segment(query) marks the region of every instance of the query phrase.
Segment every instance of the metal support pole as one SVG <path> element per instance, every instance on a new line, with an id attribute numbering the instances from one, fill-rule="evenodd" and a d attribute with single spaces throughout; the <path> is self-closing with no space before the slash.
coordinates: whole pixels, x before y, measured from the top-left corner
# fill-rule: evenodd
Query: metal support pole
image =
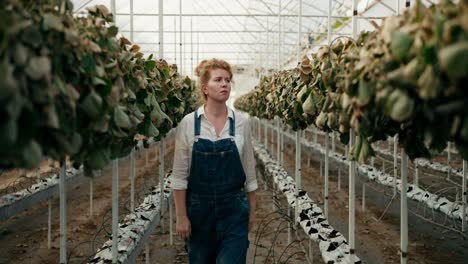
<path id="1" fill-rule="evenodd" d="M 176 32 L 177 24 L 177 19 L 174 15 L 174 64 L 177 64 L 177 30 Z M 159 0 L 162 1 L 164 0 Z"/>
<path id="2" fill-rule="evenodd" d="M 145 246 L 145 262 L 146 264 L 150 264 L 151 263 L 150 260 L 150 251 L 149 242 L 147 242 Z"/>
<path id="3" fill-rule="evenodd" d="M 134 212 L 135 204 L 134 206 L 135 201 L 134 196 L 135 198 L 135 156 L 134 158 L 135 152 L 133 148 L 130 154 L 130 182 L 131 186 L 130 201 L 131 212 Z"/>
<path id="4" fill-rule="evenodd" d="M 158 3 L 158 11 L 159 15 L 158 20 L 159 42 L 158 41 L 159 47 L 159 57 L 160 59 L 164 59 L 164 21 L 163 17 L 164 11 L 163 4 L 163 0 L 159 0 Z M 175 28 L 174 26 L 174 30 L 175 32 Z M 175 53 L 176 53 L 175 49 L 174 52 Z M 176 41 L 173 42 L 176 43 Z"/>
<path id="5" fill-rule="evenodd" d="M 451 166 L 451 143 L 449 142 L 447 142 L 447 164 L 448 168 L 447 173 L 447 180 L 449 180 L 451 175 L 451 169 L 452 171 Z"/>
<path id="6" fill-rule="evenodd" d="M 284 148 L 284 133 L 281 133 L 281 165 L 284 166 L 284 151 L 285 153 Z M 283 124 L 282 128 L 283 126 L 283 130 L 285 126 Z"/>
<path id="7" fill-rule="evenodd" d="M 267 150 L 268 150 L 268 131 L 267 120 L 265 120 L 267 119 L 263 120 L 264 130 L 264 143 Z"/>
<path id="8" fill-rule="evenodd" d="M 119 192 L 118 187 L 119 174 L 118 167 L 118 159 L 114 159 L 112 162 L 112 263 L 114 264 L 118 262 L 118 237 L 119 229 L 118 222 L 119 224 L 118 203 L 118 196 Z"/>
<path id="9" fill-rule="evenodd" d="M 173 199 L 171 198 L 168 205 L 169 207 L 169 223 L 170 241 L 170 245 L 172 245 L 174 244 L 173 233 Z M 172 198 L 173 196 L 173 192 L 171 196 Z"/>
<path id="10" fill-rule="evenodd" d="M 289 220 L 291 217 L 291 207 L 288 202 L 288 246 L 290 244 L 291 244 L 292 239 L 291 228 L 291 221 L 289 221 Z"/>
<path id="11" fill-rule="evenodd" d="M 462 230 L 463 234 L 465 231 L 466 225 L 466 221 L 467 203 L 467 192 L 466 188 L 467 170 L 467 161 L 465 160 L 463 160 L 463 170 L 462 189 Z"/>
<path id="12" fill-rule="evenodd" d="M 149 167 L 148 166 L 148 160 L 149 156 L 148 158 L 149 153 L 149 149 L 145 149 L 145 168 Z"/>
<path id="13" fill-rule="evenodd" d="M 180 58 L 180 73 L 183 74 L 183 69 L 182 46 L 182 0 L 180 0 L 179 3 L 179 36 L 180 44 L 179 48 L 180 48 L 179 52 Z"/>
<path id="14" fill-rule="evenodd" d="M 366 208 L 365 202 L 366 196 L 366 185 L 367 184 L 363 183 L 362 188 L 362 212 L 365 212 Z"/>
<path id="15" fill-rule="evenodd" d="M 317 128 L 314 127 L 314 131 L 313 129 L 314 133 L 314 143 L 317 144 L 318 142 L 318 135 Z"/>
<path id="16" fill-rule="evenodd" d="M 297 62 L 299 62 L 301 61 L 302 49 L 301 51 L 302 45 L 301 46 L 302 28 L 302 0 L 298 0 L 299 2 L 298 19 L 298 39 Z"/>
<path id="17" fill-rule="evenodd" d="M 339 192 L 341 189 L 341 170 L 342 169 L 338 168 L 338 181 L 337 186 L 338 184 L 337 188 Z"/>
<path id="18" fill-rule="evenodd" d="M 351 160 L 349 168 L 349 222 L 348 220 L 349 226 L 349 235 L 348 233 L 349 240 L 350 252 L 349 259 L 349 263 L 355 263 L 355 182 L 356 164 L 356 160 Z M 349 148 L 353 147 L 355 140 L 355 133 L 352 128 L 350 131 L 350 141 Z M 353 1 L 354 4 L 356 0 Z"/>
<path id="19" fill-rule="evenodd" d="M 418 161 L 416 158 L 414 161 L 415 169 L 415 173 L 414 184 L 417 186 L 419 186 L 419 170 L 420 172 L 419 168 Z"/>
<path id="20" fill-rule="evenodd" d="M 398 148 L 398 138 L 396 134 L 394 137 L 394 172 L 393 187 L 393 191 L 394 197 L 397 193 L 397 184 L 398 170 L 398 152 L 397 154 Z"/>
<path id="21" fill-rule="evenodd" d="M 117 17 L 116 8 L 116 0 L 110 0 L 110 6 L 111 12 L 113 15 L 114 20 L 114 24 L 116 24 L 116 15 Z"/>
<path id="22" fill-rule="evenodd" d="M 333 154 L 336 153 L 336 145 L 335 141 L 336 133 L 334 132 L 332 132 L 332 152 Z"/>
<path id="23" fill-rule="evenodd" d="M 301 178 L 301 162 L 302 158 L 301 154 L 301 134 L 300 130 L 295 132 L 296 149 L 295 170 L 296 191 L 296 196 L 295 217 L 294 221 L 295 225 L 295 227 L 297 227 L 299 216 L 299 212 L 298 199 L 299 191 L 302 187 Z"/>
<path id="24" fill-rule="evenodd" d="M 190 72 L 189 72 L 193 79 L 194 67 L 193 49 L 193 19 L 191 16 L 190 25 L 190 44 L 191 58 L 190 56 L 191 65 Z"/>
<path id="25" fill-rule="evenodd" d="M 403 148 L 401 151 L 401 191 L 401 214 L 400 212 L 401 218 L 401 228 L 400 226 L 401 234 L 401 264 L 407 264 L 407 257 L 408 235 L 408 219 L 407 196 L 407 187 L 408 165 L 408 157 Z"/>
<path id="26" fill-rule="evenodd" d="M 277 160 L 280 161 L 281 147 L 281 138 L 280 133 L 281 135 L 280 123 L 281 121 L 279 117 L 275 117 L 277 118 L 276 122 L 277 126 Z"/>
<path id="27" fill-rule="evenodd" d="M 355 182 L 356 164 L 356 160 L 350 160 L 349 173 L 349 230 L 348 228 L 349 234 L 348 234 L 350 250 L 349 259 L 348 263 L 355 263 Z M 358 15 L 357 6 L 357 0 L 353 0 L 352 5 L 353 14 L 352 19 L 352 25 L 353 39 L 357 39 L 357 13 Z M 354 130 L 350 128 L 349 150 L 354 145 L 356 136 Z"/>
<path id="28" fill-rule="evenodd" d="M 325 173 L 324 171 L 325 177 L 325 181 L 324 200 L 324 208 L 325 218 L 328 219 L 328 214 L 329 210 L 328 206 L 329 192 L 329 135 L 325 133 Z"/>
<path id="29" fill-rule="evenodd" d="M 372 156 L 371 159 L 371 166 L 374 167 L 376 166 L 374 166 L 375 164 L 375 157 Z"/>
<path id="30" fill-rule="evenodd" d="M 283 1 L 279 0 L 278 11 L 278 71 L 282 70 L 281 69 L 281 59 L 282 61 L 281 54 L 282 50 L 281 39 L 281 16 L 282 2 Z"/>
<path id="31" fill-rule="evenodd" d="M 324 160 L 320 159 L 320 177 L 323 177 L 323 161 Z"/>
<path id="32" fill-rule="evenodd" d="M 60 263 L 63 264 L 67 263 L 67 204 L 66 181 L 66 166 L 65 161 L 62 161 L 61 164 L 59 180 L 60 202 Z"/>
<path id="33" fill-rule="evenodd" d="M 134 25 L 133 21 L 134 23 L 133 8 L 133 0 L 130 0 L 130 40 L 133 44 L 134 40 L 133 36 L 134 32 Z"/>
<path id="34" fill-rule="evenodd" d="M 93 216 L 93 196 L 94 178 L 90 178 L 90 182 L 89 180 L 90 185 L 90 189 L 89 202 L 90 206 L 89 213 L 89 217 L 92 218 Z"/>
<path id="35" fill-rule="evenodd" d="M 160 195 L 160 205 L 161 203 L 160 210 L 160 214 L 161 218 L 163 214 L 163 209 L 164 191 L 164 166 L 165 149 L 165 145 L 164 143 L 165 139 L 161 139 L 160 142 L 160 150 L 159 160 L 160 158 L 159 167 L 159 175 Z"/>
<path id="36" fill-rule="evenodd" d="M 48 201 L 48 231 L 47 235 L 48 241 L 48 249 L 51 249 L 51 231 L 52 213 L 52 201 L 50 198 Z"/>

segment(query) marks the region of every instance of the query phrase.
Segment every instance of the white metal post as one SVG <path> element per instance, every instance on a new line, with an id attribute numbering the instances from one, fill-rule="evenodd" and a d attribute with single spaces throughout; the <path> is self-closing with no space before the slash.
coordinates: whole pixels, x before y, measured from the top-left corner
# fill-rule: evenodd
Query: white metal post
<path id="1" fill-rule="evenodd" d="M 161 218 L 163 214 L 163 209 L 164 191 L 164 170 L 165 170 L 164 166 L 165 166 L 164 162 L 165 152 L 165 148 L 164 139 L 161 139 L 160 142 L 160 151 L 159 160 L 160 158 L 159 167 L 159 175 L 160 195 L 160 214 Z"/>
<path id="2" fill-rule="evenodd" d="M 295 170 L 296 193 L 296 195 L 295 217 L 294 222 L 296 227 L 298 226 L 297 225 L 299 217 L 299 212 L 298 199 L 299 191 L 302 187 L 301 178 L 301 162 L 302 158 L 301 153 L 301 134 L 300 130 L 295 132 L 296 149 Z"/>
<path id="3" fill-rule="evenodd" d="M 279 0 L 278 11 L 278 71 L 282 70 L 281 69 L 281 54 L 282 50 L 281 43 L 281 14 L 282 2 L 283 1 Z"/>
<path id="4" fill-rule="evenodd" d="M 66 181 L 66 165 L 65 161 L 62 161 L 61 164 L 59 180 L 60 202 L 60 263 L 63 264 L 67 263 L 67 204 Z"/>
<path id="5" fill-rule="evenodd" d="M 451 171 L 452 170 L 451 167 L 451 143 L 449 142 L 447 142 L 447 164 L 448 168 L 447 173 L 447 179 L 450 179 Z"/>
<path id="6" fill-rule="evenodd" d="M 337 188 L 339 192 L 341 189 L 341 170 L 342 169 L 338 168 L 338 181 L 337 186 L 338 184 Z"/>
<path id="7" fill-rule="evenodd" d="M 159 57 L 160 59 L 164 59 L 164 21 L 163 17 L 164 11 L 163 4 L 163 0 L 159 0 L 158 3 L 158 11 L 159 15 L 158 19 L 159 39 Z M 175 32 L 175 27 L 174 30 Z"/>
<path id="8" fill-rule="evenodd" d="M 48 201 L 48 234 L 47 232 L 48 238 L 48 249 L 51 249 L 51 231 L 52 213 L 52 201 L 50 198 Z"/>
<path id="9" fill-rule="evenodd" d="M 116 8 L 116 0 L 110 0 L 110 4 L 111 12 L 113 15 L 114 20 L 114 24 L 116 24 L 116 15 L 117 17 Z"/>
<path id="10" fill-rule="evenodd" d="M 400 226 L 401 234 L 401 264 L 407 264 L 407 256 L 408 234 L 408 220 L 407 197 L 407 186 L 408 164 L 408 157 L 403 148 L 401 151 L 401 196 L 401 227 Z"/>
<path id="11" fill-rule="evenodd" d="M 180 44 L 179 48 L 180 62 L 180 72 L 182 75 L 183 71 L 183 66 L 182 49 L 182 0 L 180 0 L 179 3 L 179 36 Z"/>
<path id="12" fill-rule="evenodd" d="M 112 162 L 112 263 L 118 263 L 118 240 L 119 228 L 118 224 L 119 222 L 118 215 L 119 217 L 118 210 L 118 196 L 119 192 L 118 187 L 119 176 L 118 165 L 118 159 L 114 159 Z"/>
<path id="13" fill-rule="evenodd" d="M 329 210 L 328 206 L 329 192 L 329 135 L 327 134 L 325 134 L 325 169 L 324 173 L 325 177 L 325 181 L 324 200 L 324 208 L 325 218 L 328 219 L 328 214 Z"/>
<path id="14" fill-rule="evenodd" d="M 135 194 L 135 156 L 134 158 L 135 152 L 133 148 L 130 154 L 130 182 L 131 186 L 130 201 L 131 212 L 134 212 L 135 204 L 134 205 L 135 198 L 134 200 Z"/>
<path id="15" fill-rule="evenodd" d="M 191 18 L 190 23 L 190 39 L 191 55 L 191 59 L 190 57 L 191 62 L 190 75 L 193 79 L 194 67 L 194 57 L 193 44 L 194 46 L 193 39 L 193 18 Z"/>
<path id="16" fill-rule="evenodd" d="M 394 196 L 396 195 L 397 191 L 397 185 L 398 169 L 398 152 L 397 154 L 398 148 L 398 138 L 396 134 L 394 137 L 394 171 L 393 188 L 393 192 Z"/>
<path id="17" fill-rule="evenodd" d="M 174 63 L 177 64 L 177 29 L 176 31 L 177 27 L 177 19 L 174 15 Z M 162 1 L 164 0 L 159 0 Z"/>
<path id="18" fill-rule="evenodd" d="M 349 263 L 355 263 L 355 184 L 356 160 L 350 160 L 349 173 L 349 235 L 348 233 L 350 249 Z M 355 140 L 355 133 L 352 128 L 350 131 L 350 141 L 349 148 L 351 149 L 354 144 Z M 353 3 L 356 1 L 354 0 Z"/>
<path id="19" fill-rule="evenodd" d="M 91 177 L 89 180 L 90 186 L 89 205 L 90 203 L 89 216 L 91 219 L 93 216 L 93 200 L 94 178 Z"/>
<path id="20" fill-rule="evenodd" d="M 300 62 L 301 60 L 302 51 L 301 48 L 302 28 L 302 0 L 298 0 L 299 2 L 298 20 L 298 44 L 297 49 L 298 47 L 297 54 L 297 62 Z"/>
<path id="21" fill-rule="evenodd" d="M 264 143 L 267 150 L 268 150 L 268 129 L 267 120 L 265 119 L 263 120 L 264 130 Z"/>
<path id="22" fill-rule="evenodd" d="M 332 153 L 335 154 L 336 152 L 336 145 L 335 141 L 336 133 L 334 132 L 333 131 L 331 135 L 332 137 Z"/>
<path id="23" fill-rule="evenodd" d="M 277 123 L 276 121 L 277 127 L 277 160 L 280 161 L 281 148 L 280 139 L 281 141 L 280 134 L 281 134 L 280 123 L 281 121 L 279 117 L 277 117 Z"/>
<path id="24" fill-rule="evenodd" d="M 418 159 L 415 159 L 414 161 L 415 169 L 415 173 L 414 184 L 417 186 L 419 186 L 419 170 Z"/>
<path id="25" fill-rule="evenodd" d="M 465 232 L 466 224 L 467 204 L 467 192 L 466 188 L 467 170 L 467 161 L 465 160 L 463 160 L 463 170 L 462 189 L 462 230 L 463 234 Z"/>
<path id="26" fill-rule="evenodd" d="M 348 262 L 352 264 L 355 262 L 355 182 L 356 164 L 356 160 L 350 160 L 349 173 L 349 232 L 349 236 L 348 234 L 349 239 L 350 253 Z M 352 27 L 353 39 L 357 39 L 357 13 L 358 15 L 357 6 L 357 0 L 353 0 L 352 5 L 353 14 L 352 19 Z M 355 139 L 355 131 L 350 128 L 349 150 L 354 145 Z"/>
<path id="27" fill-rule="evenodd" d="M 133 0 L 130 0 L 130 40 L 133 44 L 134 40 L 134 25 L 133 21 L 134 23 L 133 5 Z"/>
<path id="28" fill-rule="evenodd" d="M 362 212 L 365 212 L 365 208 L 366 208 L 365 204 L 366 194 L 366 185 L 367 184 L 363 183 L 362 188 Z"/>

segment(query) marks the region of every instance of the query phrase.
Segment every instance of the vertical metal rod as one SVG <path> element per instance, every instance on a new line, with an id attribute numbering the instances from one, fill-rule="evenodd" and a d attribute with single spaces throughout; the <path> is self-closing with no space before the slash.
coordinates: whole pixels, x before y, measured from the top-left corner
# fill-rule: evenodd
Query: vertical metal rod
<path id="1" fill-rule="evenodd" d="M 447 175 L 447 179 L 450 179 L 452 167 L 451 169 L 451 143 L 449 142 L 447 142 L 447 168 L 448 166 Z"/>
<path id="2" fill-rule="evenodd" d="M 366 208 L 366 204 L 365 206 L 366 203 L 365 201 L 366 199 L 366 185 L 367 184 L 363 183 L 362 188 L 362 212 L 365 212 Z"/>
<path id="3" fill-rule="evenodd" d="M 190 60 L 191 62 L 190 75 L 193 79 L 194 68 L 193 47 L 193 17 L 191 17 L 190 24 L 190 39 L 191 55 Z"/>
<path id="4" fill-rule="evenodd" d="M 263 120 L 264 130 L 264 143 L 267 150 L 268 150 L 268 131 L 267 120 L 265 120 L 267 119 Z"/>
<path id="5" fill-rule="evenodd" d="M 180 73 L 183 74 L 183 64 L 182 47 L 182 0 L 180 0 L 179 3 L 179 37 L 180 43 L 179 47 L 180 65 Z"/>
<path id="6" fill-rule="evenodd" d="M 281 39 L 281 16 L 282 2 L 283 1 L 279 0 L 278 11 L 278 71 L 282 70 L 281 69 L 281 54 L 282 50 Z"/>
<path id="7" fill-rule="evenodd" d="M 355 263 L 355 182 L 356 164 L 356 160 L 350 160 L 349 173 L 349 222 L 348 220 L 349 226 L 349 235 L 348 233 L 350 249 L 349 263 Z M 354 144 L 355 140 L 355 133 L 352 128 L 350 131 L 350 141 L 349 148 L 351 149 Z M 353 1 L 354 4 L 356 0 Z"/>
<path id="8" fill-rule="evenodd" d="M 89 180 L 90 185 L 90 189 L 89 202 L 90 206 L 89 211 L 89 217 L 92 218 L 93 216 L 93 200 L 94 178 L 90 178 L 90 182 Z"/>
<path id="9" fill-rule="evenodd" d="M 133 44 L 134 40 L 133 36 L 134 34 L 134 23 L 133 23 L 134 21 L 133 10 L 134 12 L 133 7 L 133 0 L 130 0 L 130 40 Z"/>
<path id="10" fill-rule="evenodd" d="M 324 160 L 320 159 L 320 177 L 323 177 L 323 161 Z"/>
<path id="11" fill-rule="evenodd" d="M 145 246 L 145 262 L 146 264 L 150 264 L 151 263 L 150 260 L 150 251 L 149 242 L 147 242 Z"/>
<path id="12" fill-rule="evenodd" d="M 164 59 L 164 21 L 163 17 L 164 11 L 163 4 L 163 0 L 159 0 L 158 3 L 158 15 L 159 13 L 158 20 L 159 42 L 158 41 L 159 47 L 159 57 L 160 59 Z M 175 27 L 174 30 L 175 32 Z M 174 52 L 175 54 L 175 49 Z"/>
<path id="13" fill-rule="evenodd" d="M 318 142 L 318 133 L 316 128 L 314 126 L 314 143 L 317 144 Z"/>
<path id="14" fill-rule="evenodd" d="M 324 208 L 325 218 L 328 219 L 328 214 L 329 210 L 328 206 L 329 192 L 329 135 L 327 134 L 325 134 L 325 172 L 324 170 L 325 177 L 325 181 L 324 200 Z"/>
<path id="15" fill-rule="evenodd" d="M 174 63 L 177 64 L 177 43 L 176 45 L 177 41 L 177 19 L 175 15 L 174 17 Z M 164 0 L 159 0 L 162 1 Z"/>
<path id="16" fill-rule="evenodd" d="M 403 148 L 401 151 L 401 191 L 401 214 L 400 212 L 401 218 L 401 226 L 400 228 L 401 232 L 400 236 L 401 240 L 401 264 L 407 264 L 407 257 L 408 235 L 408 219 L 407 196 L 407 187 L 408 165 L 408 157 Z"/>
<path id="17" fill-rule="evenodd" d="M 257 130 L 258 138 L 259 142 L 261 142 L 261 128 L 262 128 L 261 126 L 262 124 L 260 119 L 258 118 L 257 117 L 258 132 Z"/>
<path id="18" fill-rule="evenodd" d="M 48 241 L 48 249 L 51 249 L 51 231 L 52 223 L 51 225 L 52 219 L 52 201 L 50 198 L 48 201 L 48 231 L 47 235 Z"/>
<path id="19" fill-rule="evenodd" d="M 119 212 L 118 203 L 118 196 L 119 192 L 118 187 L 119 176 L 118 165 L 118 159 L 114 159 L 112 162 L 112 263 L 118 263 L 118 240 L 119 228 L 118 224 L 119 222 L 118 215 L 119 217 L 118 210 Z"/>
<path id="20" fill-rule="evenodd" d="M 374 166 L 375 164 L 375 157 L 372 156 L 371 159 L 371 166 L 374 167 L 376 166 Z"/>
<path id="21" fill-rule="evenodd" d="M 65 167 L 66 165 L 65 161 L 62 161 L 61 164 L 59 180 L 60 202 L 60 263 L 65 264 L 67 261 L 67 203 L 66 180 L 66 171 Z"/>
<path id="22" fill-rule="evenodd" d="M 415 168 L 415 173 L 414 184 L 417 186 L 419 186 L 419 173 L 420 169 L 419 171 L 418 159 L 416 159 L 414 160 Z"/>
<path id="23" fill-rule="evenodd" d="M 281 141 L 280 133 L 281 135 L 280 123 L 281 121 L 279 117 L 275 117 L 277 118 L 276 122 L 277 126 L 277 160 L 280 161 L 281 148 L 280 139 Z"/>
<path id="24" fill-rule="evenodd" d="M 336 153 L 336 142 L 335 144 L 336 133 L 334 132 L 333 131 L 331 135 L 332 137 L 332 152 L 333 154 Z"/>
<path id="25" fill-rule="evenodd" d="M 291 221 L 288 220 L 288 245 L 291 244 L 292 240 L 291 227 Z M 291 207 L 288 202 L 288 219 L 292 218 L 291 217 Z"/>
<path id="26" fill-rule="evenodd" d="M 296 149 L 295 170 L 296 193 L 295 213 L 294 224 L 295 222 L 295 227 L 297 227 L 299 216 L 299 208 L 298 199 L 299 191 L 302 187 L 301 174 L 301 162 L 302 158 L 301 154 L 301 131 L 296 131 L 295 133 Z"/>
<path id="27" fill-rule="evenodd" d="M 160 196 L 160 215 L 162 218 L 163 214 L 164 190 L 164 174 L 165 166 L 164 162 L 165 154 L 165 145 L 164 143 L 165 139 L 161 139 L 160 142 L 160 150 L 159 160 L 160 158 L 159 167 L 159 176 Z"/>
<path id="28" fill-rule="evenodd" d="M 173 194 L 172 192 L 171 198 L 169 204 L 169 221 L 170 239 L 170 245 L 172 245 L 174 244 L 173 233 L 173 201 L 172 196 L 173 198 Z"/>
<path id="29" fill-rule="evenodd" d="M 463 170 L 462 189 L 462 230 L 463 234 L 465 232 L 466 224 L 467 204 L 467 192 L 466 188 L 467 170 L 467 161 L 465 160 L 463 160 Z"/>
<path id="30" fill-rule="evenodd" d="M 130 182 L 131 186 L 130 201 L 131 212 L 133 212 L 135 207 L 135 165 L 135 152 L 133 148 L 130 154 Z"/>
<path id="31" fill-rule="evenodd" d="M 327 39 L 328 45 L 330 45 L 332 40 L 331 41 L 332 25 L 332 20 L 331 16 L 332 10 L 332 0 L 328 0 L 328 17 L 327 21 L 328 21 Z"/>
<path id="32" fill-rule="evenodd" d="M 396 134 L 394 137 L 394 171 L 393 188 L 393 192 L 394 196 L 396 195 L 397 191 L 397 185 L 398 169 L 398 138 Z"/>
<path id="33" fill-rule="evenodd" d="M 117 17 L 116 8 L 116 0 L 110 0 L 110 4 L 111 12 L 113 14 L 114 22 L 114 26 L 116 23 L 116 15 Z"/>
<path id="34" fill-rule="evenodd" d="M 338 168 L 338 184 L 337 182 L 338 187 L 337 188 L 339 192 L 341 189 L 341 168 Z"/>
<path id="35" fill-rule="evenodd" d="M 298 39 L 297 62 L 299 62 L 301 61 L 302 49 L 301 41 L 302 33 L 302 0 L 298 0 L 299 2 L 298 19 Z"/>
<path id="36" fill-rule="evenodd" d="M 197 32 L 197 46 L 196 61 L 198 65 L 199 62 L 199 32 Z"/>
<path id="37" fill-rule="evenodd" d="M 284 148 L 284 134 L 286 133 L 281 133 L 281 165 L 284 166 L 284 151 L 285 153 Z M 284 123 L 282 126 L 282 127 L 284 131 L 285 126 Z"/>

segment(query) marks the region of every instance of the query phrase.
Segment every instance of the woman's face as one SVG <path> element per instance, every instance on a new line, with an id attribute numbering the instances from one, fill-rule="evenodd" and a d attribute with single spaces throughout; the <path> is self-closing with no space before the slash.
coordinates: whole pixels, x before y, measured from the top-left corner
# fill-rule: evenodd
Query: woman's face
<path id="1" fill-rule="evenodd" d="M 203 92 L 207 95 L 207 100 L 213 100 L 219 102 L 226 102 L 230 96 L 231 86 L 231 80 L 229 72 L 223 69 L 214 69 L 210 71 L 210 78 L 207 83 L 203 88 Z"/>

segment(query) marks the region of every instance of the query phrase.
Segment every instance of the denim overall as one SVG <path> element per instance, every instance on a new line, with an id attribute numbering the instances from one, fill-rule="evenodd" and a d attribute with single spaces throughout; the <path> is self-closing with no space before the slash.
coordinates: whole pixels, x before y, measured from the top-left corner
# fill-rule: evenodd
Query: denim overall
<path id="1" fill-rule="evenodd" d="M 214 141 L 200 138 L 200 119 L 195 111 L 195 141 L 193 145 L 192 160 L 190 170 L 186 200 L 188 217 L 191 223 L 191 236 L 187 242 L 187 246 L 190 264 L 239 264 L 246 263 L 246 257 L 248 245 L 248 227 L 250 206 L 243 188 L 246 178 L 241 162 L 238 150 L 234 140 L 235 134 L 235 118 L 229 118 L 229 130 L 230 138 Z"/>

